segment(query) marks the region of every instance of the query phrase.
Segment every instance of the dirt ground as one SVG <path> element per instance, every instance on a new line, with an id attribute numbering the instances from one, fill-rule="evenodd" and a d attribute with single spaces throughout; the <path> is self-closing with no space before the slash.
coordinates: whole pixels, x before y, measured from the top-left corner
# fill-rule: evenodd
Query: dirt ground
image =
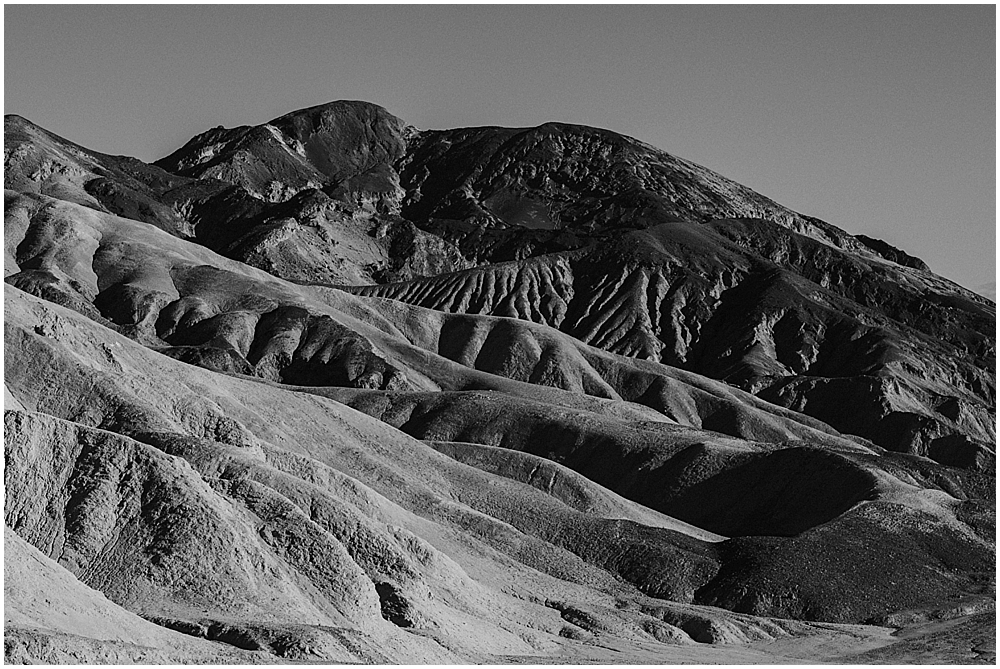
<path id="1" fill-rule="evenodd" d="M 619 642 L 598 643 L 585 649 L 569 643 L 564 649 L 566 655 L 557 660 L 550 657 L 510 656 L 494 657 L 483 662 L 492 664 L 827 664 L 995 664 L 996 619 L 994 611 L 912 625 L 899 629 L 862 625 L 817 625 L 815 633 L 740 646 L 689 646 L 667 647 L 660 644 L 623 644 Z"/>

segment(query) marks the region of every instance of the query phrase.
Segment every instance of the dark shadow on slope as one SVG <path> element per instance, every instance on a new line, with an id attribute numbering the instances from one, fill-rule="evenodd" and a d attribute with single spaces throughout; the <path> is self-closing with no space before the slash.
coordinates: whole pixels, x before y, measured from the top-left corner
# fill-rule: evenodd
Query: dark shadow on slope
<path id="1" fill-rule="evenodd" d="M 772 535 L 791 536 L 836 518 L 860 501 L 875 498 L 876 478 L 848 459 L 837 454 L 810 448 L 790 448 L 772 452 L 748 454 L 744 457 L 722 459 L 705 446 L 695 446 L 673 459 L 678 462 L 664 481 L 666 488 L 678 487 L 679 491 L 662 506 L 664 513 L 719 534 L 730 536 Z M 710 471 L 709 477 L 696 480 Z"/>
<path id="2" fill-rule="evenodd" d="M 809 530 L 796 537 L 747 537 L 731 539 L 719 545 L 723 565 L 715 579 L 697 593 L 696 602 L 749 614 L 832 622 L 881 624 L 888 614 L 907 609 L 925 607 L 930 601 L 945 609 L 950 602 L 991 593 L 995 572 L 995 552 L 967 534 L 956 525 L 944 524 L 926 513 L 896 504 L 873 502 L 855 508 L 834 521 Z"/>

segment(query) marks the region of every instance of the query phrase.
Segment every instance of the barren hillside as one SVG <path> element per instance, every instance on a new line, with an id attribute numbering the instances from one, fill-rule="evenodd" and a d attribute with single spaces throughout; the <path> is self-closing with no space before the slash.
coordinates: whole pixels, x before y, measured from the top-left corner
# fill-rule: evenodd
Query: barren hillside
<path id="1" fill-rule="evenodd" d="M 293 112 L 261 126 L 209 130 L 155 164 L 90 151 L 13 115 L 5 118 L 5 656 L 9 662 L 752 663 L 940 660 L 944 662 L 989 662 L 995 565 L 995 304 L 942 278 L 905 252 L 792 211 L 702 167 L 612 132 L 570 125 L 421 131 L 369 103 L 340 102 Z M 948 626 L 965 615 L 967 634 Z"/>

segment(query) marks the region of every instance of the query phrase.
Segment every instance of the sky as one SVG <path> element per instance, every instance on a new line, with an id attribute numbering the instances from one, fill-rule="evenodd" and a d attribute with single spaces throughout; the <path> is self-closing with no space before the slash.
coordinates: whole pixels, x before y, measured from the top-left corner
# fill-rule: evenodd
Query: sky
<path id="1" fill-rule="evenodd" d="M 8 5 L 4 7 L 4 108 L 90 149 L 152 161 L 164 156 L 209 127 L 260 124 L 289 111 L 342 98 L 375 102 L 419 129 L 490 125 L 525 127 L 555 120 L 612 129 L 703 165 L 804 214 L 816 216 L 851 232 L 875 236 L 924 259 L 934 271 L 975 290 L 996 279 L 996 10 L 994 6 L 710 6 L 706 5 L 400 6 L 376 5 L 158 6 Z"/>

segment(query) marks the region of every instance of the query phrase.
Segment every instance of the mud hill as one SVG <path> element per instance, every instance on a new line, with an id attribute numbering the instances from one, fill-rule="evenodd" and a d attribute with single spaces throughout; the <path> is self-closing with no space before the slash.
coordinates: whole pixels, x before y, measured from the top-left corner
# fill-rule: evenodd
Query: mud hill
<path id="1" fill-rule="evenodd" d="M 898 643 L 890 628 L 991 610 L 995 564 L 995 305 L 939 277 L 905 252 L 789 210 L 700 166 L 609 131 L 566 125 L 419 132 L 374 104 L 341 101 L 288 114 L 261 126 L 209 130 L 154 165 L 81 148 L 16 116 L 5 117 L 5 655 L 10 662 L 622 662 L 766 663 L 889 657 L 934 647 L 935 626 L 915 627 Z M 976 632 L 971 648 L 934 657 L 988 662 Z"/>

